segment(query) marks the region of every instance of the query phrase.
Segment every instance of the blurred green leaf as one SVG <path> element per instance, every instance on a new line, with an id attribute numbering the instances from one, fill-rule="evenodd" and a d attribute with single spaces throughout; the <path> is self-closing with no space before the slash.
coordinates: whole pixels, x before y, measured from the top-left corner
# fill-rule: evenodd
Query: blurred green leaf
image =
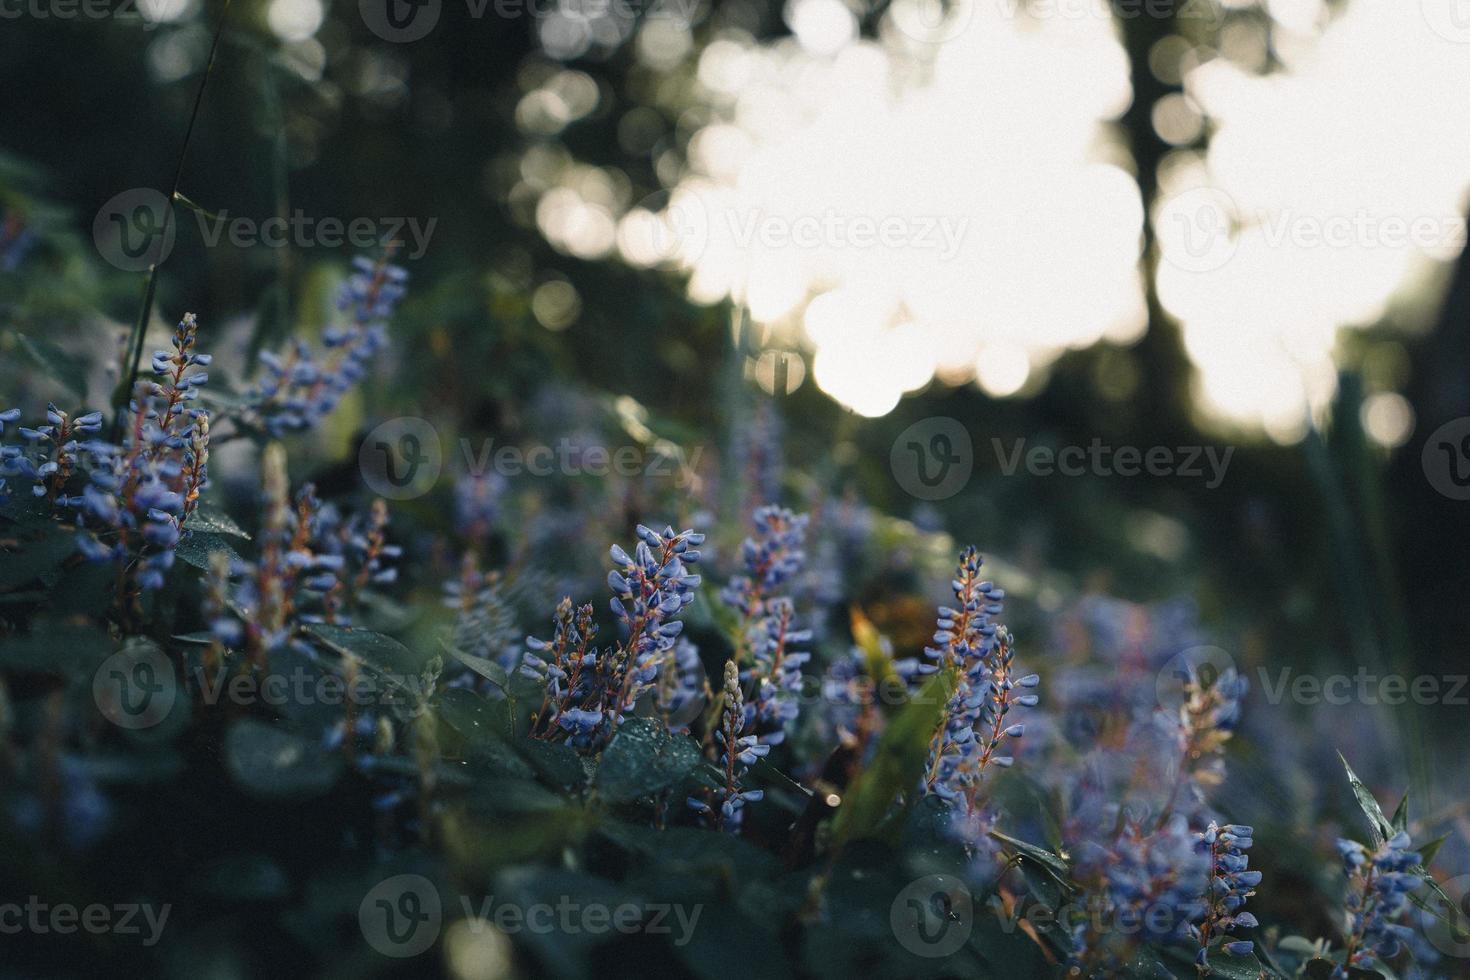
<path id="1" fill-rule="evenodd" d="M 185 523 L 184 528 L 201 532 L 238 537 L 250 541 L 250 535 L 242 528 L 227 513 L 212 507 L 202 505 L 193 512 Z"/>
<path id="2" fill-rule="evenodd" d="M 835 816 L 835 835 L 839 842 L 873 834 L 901 794 L 917 786 L 922 778 L 931 740 L 942 722 L 946 705 L 954 690 L 955 679 L 952 671 L 944 670 L 932 675 L 913 699 L 900 710 L 883 732 L 871 763 L 854 781 Z"/>
<path id="3" fill-rule="evenodd" d="M 607 800 L 615 803 L 628 802 L 660 792 L 683 778 L 702 758 L 698 744 L 688 736 L 670 734 L 661 722 L 646 718 L 633 718 L 621 726 L 602 755 L 596 778 L 597 791 Z"/>
<path id="4" fill-rule="evenodd" d="M 255 719 L 244 719 L 232 725 L 226 733 L 224 747 L 225 763 L 236 783 L 251 794 L 266 797 L 287 797 L 302 798 L 319 796 L 329 791 L 340 777 L 343 765 L 342 754 L 328 751 L 318 743 Z"/>

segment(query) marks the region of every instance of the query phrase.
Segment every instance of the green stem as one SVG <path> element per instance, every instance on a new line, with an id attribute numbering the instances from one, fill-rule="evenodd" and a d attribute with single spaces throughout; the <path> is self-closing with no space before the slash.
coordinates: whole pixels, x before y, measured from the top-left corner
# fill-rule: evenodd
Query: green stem
<path id="1" fill-rule="evenodd" d="M 119 384 L 114 394 L 114 411 L 110 439 L 115 443 L 121 433 L 125 413 L 138 375 L 145 339 L 146 329 L 151 316 L 158 283 L 158 261 L 150 264 L 142 304 L 130 334 Z M 178 157 L 163 219 L 162 237 L 165 241 L 172 223 L 173 203 L 177 199 L 188 150 L 201 112 L 204 94 L 211 76 L 232 0 L 224 0 L 224 8 L 214 34 L 205 71 L 198 87 Z"/>

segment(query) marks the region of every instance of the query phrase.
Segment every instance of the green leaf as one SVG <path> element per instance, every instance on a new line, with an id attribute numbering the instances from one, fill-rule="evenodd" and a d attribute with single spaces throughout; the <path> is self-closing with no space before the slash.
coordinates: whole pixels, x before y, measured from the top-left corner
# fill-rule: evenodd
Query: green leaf
<path id="1" fill-rule="evenodd" d="M 871 834 L 875 831 L 902 792 L 916 786 L 922 778 L 931 740 L 943 720 L 945 708 L 957 682 L 951 669 L 934 674 L 912 700 L 902 708 L 885 729 L 879 741 L 871 764 L 855 779 L 834 818 L 836 839 L 841 842 Z"/>
<path id="2" fill-rule="evenodd" d="M 446 644 L 445 648 L 453 658 L 484 678 L 490 681 L 503 691 L 508 690 L 508 675 L 506 670 L 495 661 L 466 653 Z"/>
<path id="3" fill-rule="evenodd" d="M 431 659 L 411 650 L 394 638 L 372 631 L 325 624 L 309 624 L 302 629 L 305 633 L 336 652 L 360 663 L 382 679 L 402 688 L 412 688 L 416 679 L 422 674 Z"/>
<path id="4" fill-rule="evenodd" d="M 687 736 L 670 734 L 661 722 L 646 718 L 635 718 L 622 724 L 604 752 L 597 773 L 596 786 L 603 798 L 614 803 L 628 802 L 660 792 L 683 778 L 701 759 L 699 744 Z"/>
<path id="5" fill-rule="evenodd" d="M 1378 847 L 1394 834 L 1393 827 L 1373 795 L 1357 776 L 1343 755 L 1339 752 L 1339 757 L 1342 762 L 1355 798 L 1368 820 L 1374 845 Z"/>
<path id="6" fill-rule="evenodd" d="M 1421 856 L 1423 866 L 1427 867 L 1432 862 L 1438 851 L 1451 834 L 1447 833 L 1417 848 Z"/>
<path id="7" fill-rule="evenodd" d="M 1406 790 L 1397 807 L 1391 821 L 1392 828 L 1395 832 L 1406 831 L 1408 826 L 1408 814 L 1409 792 L 1410 791 Z"/>
<path id="8" fill-rule="evenodd" d="M 231 536 L 250 540 L 250 535 L 225 512 L 208 506 L 200 506 L 193 512 L 185 523 L 184 528 L 200 532 Z"/>
<path id="9" fill-rule="evenodd" d="M 225 734 L 224 753 L 227 768 L 237 783 L 248 792 L 263 797 L 315 797 L 326 793 L 335 785 L 342 771 L 343 761 L 340 753 L 329 752 L 316 742 L 253 719 L 244 719 L 234 724 Z"/>
<path id="10" fill-rule="evenodd" d="M 1254 954 L 1243 956 L 1234 956 L 1217 949 L 1212 951 L 1209 957 L 1209 965 L 1212 971 L 1211 975 L 1229 980 L 1259 980 L 1265 970 Z"/>
<path id="11" fill-rule="evenodd" d="M 587 782 L 587 770 L 583 765 L 581 756 L 573 749 L 565 744 L 548 742 L 537 739 L 521 739 L 516 742 L 516 747 L 527 761 L 533 766 L 544 781 L 556 787 L 567 790 L 580 789 Z"/>
<path id="12" fill-rule="evenodd" d="M 1024 857 L 1041 865 L 1055 876 L 1059 883 L 1067 884 L 1070 868 L 1063 858 L 1043 848 L 1010 836 L 998 831 L 992 830 L 989 835 Z"/>
<path id="13" fill-rule="evenodd" d="M 205 570 L 209 569 L 210 557 L 214 552 L 224 552 L 232 562 L 242 560 L 240 556 L 228 542 L 227 538 L 221 534 L 208 531 L 196 531 L 180 540 L 176 550 L 176 556 L 191 566 Z"/>

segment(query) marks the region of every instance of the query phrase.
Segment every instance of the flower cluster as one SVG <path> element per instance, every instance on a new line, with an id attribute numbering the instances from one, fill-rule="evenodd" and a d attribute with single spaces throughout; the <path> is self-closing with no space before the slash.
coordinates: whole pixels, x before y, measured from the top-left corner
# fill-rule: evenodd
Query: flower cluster
<path id="1" fill-rule="evenodd" d="M 745 804 L 762 800 L 764 793 L 760 790 L 748 790 L 741 788 L 748 767 L 769 753 L 770 747 L 759 742 L 756 735 L 749 733 L 754 716 L 753 706 L 746 704 L 743 697 L 738 669 L 733 661 L 727 661 L 724 668 L 720 722 L 714 733 L 723 777 L 721 785 L 711 793 L 709 802 L 690 797 L 687 801 L 690 808 L 711 818 L 715 827 L 731 833 L 739 833 Z"/>
<path id="2" fill-rule="evenodd" d="M 732 578 L 721 593 L 722 601 L 741 616 L 737 661 L 742 668 L 742 681 L 753 686 L 752 704 L 757 729 L 764 744 L 780 744 L 797 716 L 802 669 L 811 654 L 794 649 L 812 642 L 811 630 L 796 627 L 795 605 L 789 597 L 778 594 L 801 570 L 806 557 L 803 548 L 809 517 L 769 504 L 756 510 L 752 518 L 756 533 L 743 541 L 741 552 L 743 573 Z"/>
<path id="3" fill-rule="evenodd" d="M 443 604 L 456 612 L 448 642 L 456 650 L 480 658 L 494 661 L 508 670 L 514 669 L 520 661 L 519 641 L 520 635 L 516 627 L 515 614 L 506 598 L 502 581 L 497 573 L 480 571 L 473 551 L 464 553 L 458 578 L 445 583 Z M 457 681 L 479 687 L 477 674 L 467 671 Z"/>
<path id="4" fill-rule="evenodd" d="M 684 607 L 693 602 L 702 578 L 689 570 L 701 558 L 697 546 L 704 542 L 704 535 L 688 529 L 677 533 L 669 526 L 661 533 L 639 524 L 636 532 L 640 540 L 632 557 L 615 544 L 610 553 L 616 566 L 607 576 L 613 595 L 609 605 L 625 637 L 611 668 L 608 706 L 619 720 L 631 713 L 641 696 L 651 690 L 667 653 L 673 648 L 682 631 L 683 622 L 675 618 Z"/>
<path id="5" fill-rule="evenodd" d="M 1228 667 L 1212 682 L 1192 668 L 1184 687 L 1184 699 L 1176 714 L 1162 713 L 1160 723 L 1169 734 L 1178 751 L 1179 767 L 1174 793 L 1166 807 L 1171 808 L 1180 802 L 1177 798 L 1180 787 L 1188 788 L 1188 805 L 1196 806 L 1203 802 L 1207 790 L 1224 781 L 1223 751 L 1240 719 L 1240 703 L 1249 689 L 1249 682 Z"/>
<path id="6" fill-rule="evenodd" d="M 522 672 L 542 680 L 546 686 L 543 702 L 533 721 L 532 735 L 543 738 L 562 737 L 578 748 L 592 746 L 602 728 L 603 713 L 598 651 L 591 645 L 597 632 L 591 604 L 583 604 L 574 611 L 570 598 L 563 598 L 555 612 L 553 637 L 548 642 L 529 636 Z"/>
<path id="7" fill-rule="evenodd" d="M 733 577 L 721 593 L 721 600 L 743 617 L 747 627 L 765 613 L 766 602 L 800 570 L 805 559 L 803 548 L 808 518 L 776 505 L 767 505 L 756 510 L 752 516 L 756 534 L 745 539 L 740 550 L 744 574 Z"/>
<path id="8" fill-rule="evenodd" d="M 391 263 L 391 248 L 376 262 L 360 257 L 353 260 L 354 272 L 339 292 L 338 307 L 349 316 L 346 325 L 332 325 L 322 333 L 323 352 L 319 354 L 304 340 L 297 339 L 284 355 L 267 351 L 259 354 L 264 373 L 249 398 L 249 417 L 272 436 L 311 429 L 335 409 L 345 394 L 365 377 L 370 363 L 387 345 L 386 322 L 405 290 L 407 271 Z"/>
<path id="9" fill-rule="evenodd" d="M 187 522 L 208 483 L 209 415 L 192 405 L 207 382 L 210 356 L 196 351 L 198 323 L 194 314 L 185 314 L 174 332 L 171 351 L 157 351 L 152 358 L 153 380 L 139 381 L 129 406 L 131 423 L 120 446 L 102 439 L 103 416 L 99 411 L 74 416 L 49 404 L 44 426 L 16 428 L 25 445 L 0 447 L 0 498 L 12 493 L 11 480 L 29 481 L 31 497 L 45 499 L 53 515 L 70 519 L 90 533 L 78 535 L 78 547 L 88 560 L 117 562 L 119 570 L 117 598 L 123 608 L 132 608 L 142 593 L 162 588 Z M 0 412 L 0 434 L 21 416 L 17 409 Z"/>
<path id="10" fill-rule="evenodd" d="M 1336 845 L 1349 880 L 1347 907 L 1350 927 L 1345 958 L 1347 967 L 1364 967 L 1373 957 L 1385 961 L 1398 955 L 1404 943 L 1413 940 L 1414 930 L 1397 922 L 1409 907 L 1409 896 L 1423 883 L 1413 869 L 1421 863 L 1421 854 L 1410 850 L 1410 836 L 1401 830 L 1372 851 L 1355 841 L 1340 838 Z M 1332 976 L 1346 978 L 1350 974 L 1339 966 Z"/>
<path id="11" fill-rule="evenodd" d="M 236 561 L 227 569 L 231 587 L 223 606 L 238 611 L 239 621 L 225 615 L 212 616 L 210 625 L 215 641 L 224 649 L 245 651 L 249 663 L 262 667 L 270 653 L 290 643 L 302 624 L 317 622 L 348 626 L 368 587 L 395 582 L 397 569 L 385 566 L 385 560 L 401 557 L 401 547 L 387 542 L 388 510 L 383 500 L 375 500 L 366 516 L 343 517 L 336 507 L 320 502 L 312 484 L 306 484 L 291 499 L 284 452 L 278 444 L 268 445 L 262 459 L 262 520 L 257 538 L 259 550 L 256 562 Z"/>
<path id="12" fill-rule="evenodd" d="M 1261 880 L 1261 872 L 1248 870 L 1248 857 L 1245 853 L 1253 843 L 1251 826 L 1231 824 L 1220 825 L 1213 821 L 1197 836 L 1197 848 L 1208 857 L 1207 883 L 1204 894 L 1205 913 L 1201 922 L 1191 928 L 1191 935 L 1200 943 L 1195 963 L 1202 975 L 1211 973 L 1208 958 L 1210 950 L 1218 946 L 1228 954 L 1238 956 L 1247 955 L 1255 949 L 1253 942 L 1229 939 L 1229 934 L 1240 928 L 1254 928 L 1259 924 L 1252 914 L 1244 910 L 1245 903 Z"/>
<path id="13" fill-rule="evenodd" d="M 81 506 L 83 500 L 67 493 L 68 482 L 75 473 L 90 468 L 88 464 L 103 465 L 116 453 L 115 447 L 95 437 L 102 429 L 102 415 L 96 412 L 74 417 L 50 403 L 47 409 L 47 424 L 35 427 L 15 426 L 23 444 L 0 447 L 0 501 L 15 493 L 8 487 L 10 478 L 30 482 L 30 494 L 37 498 L 47 498 L 54 509 L 64 512 Z M 0 433 L 4 432 L 5 424 L 19 422 L 22 414 L 18 408 L 0 412 Z"/>
<path id="14" fill-rule="evenodd" d="M 1123 817 L 1119 831 L 1105 839 L 1089 841 L 1078 849 L 1074 878 L 1084 886 L 1089 914 L 1073 925 L 1074 967 L 1083 976 L 1114 976 L 1120 974 L 1136 948 L 1143 943 L 1167 945 L 1186 941 L 1201 913 L 1208 872 L 1208 857 L 1200 851 L 1184 817 L 1175 816 L 1156 826 Z"/>
<path id="15" fill-rule="evenodd" d="M 660 696 L 659 676 L 678 646 L 683 625 L 677 614 L 692 601 L 702 579 L 688 569 L 701 559 L 697 547 L 705 537 L 691 530 L 676 532 L 669 526 L 661 532 L 638 525 L 639 542 L 632 556 L 615 544 L 610 550 L 615 566 L 607 578 L 613 596 L 609 604 L 623 634 L 620 644 L 601 652 L 590 646 L 596 632 L 590 606 L 582 606 L 574 616 L 570 599 L 563 599 L 555 618 L 555 633 L 549 642 L 529 637 L 521 671 L 544 681 L 547 693 L 532 732 L 542 738 L 561 737 L 580 748 L 597 748 L 606 743 L 646 695 Z"/>
<path id="16" fill-rule="evenodd" d="M 1006 740 L 1022 737 L 1025 725 L 1006 721 L 1013 706 L 1035 706 L 1039 697 L 1025 692 L 1039 685 L 1038 675 L 1015 677 L 1011 635 L 990 620 L 1001 612 L 1005 592 L 979 577 L 981 558 L 973 545 L 964 550 L 952 587 L 958 608 L 941 607 L 932 646 L 924 651 L 924 660 L 903 664 L 905 672 L 922 677 L 943 670 L 953 672 L 956 687 L 945 708 L 943 724 L 933 737 L 923 789 L 949 801 L 964 800 L 967 809 L 974 809 L 978 784 L 989 766 L 1009 767 L 1013 758 L 996 752 Z"/>

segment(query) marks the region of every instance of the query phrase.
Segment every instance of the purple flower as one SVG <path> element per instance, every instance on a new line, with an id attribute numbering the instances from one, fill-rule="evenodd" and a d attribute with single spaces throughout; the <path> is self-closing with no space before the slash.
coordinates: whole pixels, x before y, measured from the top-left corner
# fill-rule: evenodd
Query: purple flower
<path id="1" fill-rule="evenodd" d="M 1208 955 L 1211 948 L 1221 947 L 1229 955 L 1246 955 L 1254 951 L 1252 942 L 1230 939 L 1229 934 L 1240 928 L 1255 928 L 1258 924 L 1254 916 L 1244 910 L 1245 903 L 1261 880 L 1260 872 L 1247 871 L 1248 857 L 1245 853 L 1253 844 L 1253 830 L 1250 826 L 1231 824 L 1220 825 L 1213 821 L 1197 836 L 1196 848 L 1208 859 L 1207 882 L 1203 892 L 1204 916 L 1199 924 L 1191 927 L 1191 936 L 1200 944 L 1195 963 L 1208 973 Z"/>
<path id="2" fill-rule="evenodd" d="M 1385 961 L 1397 955 L 1402 945 L 1412 937 L 1412 930 L 1399 922 L 1410 905 L 1409 895 L 1422 885 L 1422 880 L 1414 870 L 1422 861 L 1420 854 L 1410 850 L 1411 842 L 1408 834 L 1401 831 L 1371 851 L 1356 841 L 1339 839 L 1336 844 L 1350 883 L 1346 904 L 1351 923 L 1346 950 L 1347 966 L 1363 966 L 1374 958 Z"/>
<path id="3" fill-rule="evenodd" d="M 360 257 L 353 260 L 354 270 L 338 296 L 338 308 L 350 315 L 346 325 L 328 327 L 323 333 L 324 351 L 320 354 L 302 340 L 295 341 L 284 356 L 273 351 L 260 353 L 263 374 L 249 397 L 250 414 L 272 437 L 313 428 L 336 408 L 346 393 L 365 378 L 372 361 L 387 345 L 386 323 L 403 294 L 407 273 L 391 263 L 391 247 L 376 263 Z"/>

